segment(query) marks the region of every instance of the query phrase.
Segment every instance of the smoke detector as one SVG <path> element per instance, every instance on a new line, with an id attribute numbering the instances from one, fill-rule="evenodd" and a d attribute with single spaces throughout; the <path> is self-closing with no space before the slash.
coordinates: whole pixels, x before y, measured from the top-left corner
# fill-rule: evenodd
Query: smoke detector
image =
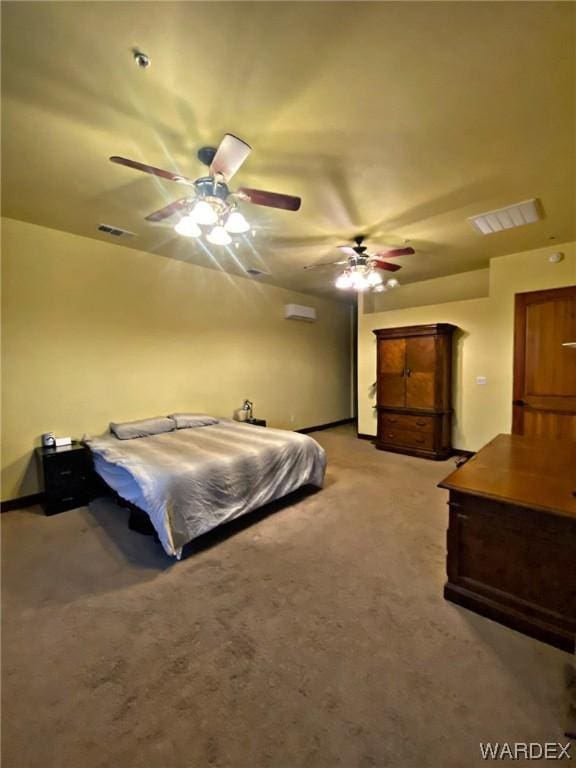
<path id="1" fill-rule="evenodd" d="M 541 208 L 537 199 L 531 199 L 523 202 L 470 217 L 467 220 L 479 234 L 486 235 L 536 222 L 542 219 Z"/>

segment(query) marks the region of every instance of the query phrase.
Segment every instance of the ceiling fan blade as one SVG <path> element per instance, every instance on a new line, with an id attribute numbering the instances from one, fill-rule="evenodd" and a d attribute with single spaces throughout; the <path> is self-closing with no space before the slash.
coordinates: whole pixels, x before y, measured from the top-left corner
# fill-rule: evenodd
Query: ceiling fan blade
<path id="1" fill-rule="evenodd" d="M 237 172 L 252 150 L 251 146 L 239 138 L 231 134 L 225 134 L 218 148 L 210 166 L 210 174 L 213 176 L 220 174 L 227 181 Z"/>
<path id="2" fill-rule="evenodd" d="M 398 248 L 386 250 L 373 255 L 377 258 L 384 257 L 384 258 L 393 257 L 398 257 L 406 255 L 411 255 L 415 253 L 415 250 L 411 247 L 405 247 L 401 248 Z"/>
<path id="3" fill-rule="evenodd" d="M 184 197 L 152 213 L 145 217 L 146 220 L 153 222 L 161 221 L 186 208 L 190 202 L 190 198 Z"/>
<path id="4" fill-rule="evenodd" d="M 301 204 L 301 198 L 294 196 L 266 191 L 242 187 L 238 191 L 252 203 L 258 205 L 293 211 L 299 211 Z"/>
<path id="5" fill-rule="evenodd" d="M 176 182 L 193 185 L 193 181 L 183 176 L 146 164 L 140 163 L 140 162 L 117 156 L 113 156 L 109 158 L 111 162 L 138 170 Z"/>
<path id="6" fill-rule="evenodd" d="M 371 259 L 370 262 L 371 265 L 376 268 L 388 271 L 393 271 L 391 272 L 397 271 L 403 267 L 399 266 L 401 265 L 388 263 L 377 259 Z"/>
<path id="7" fill-rule="evenodd" d="M 352 247 L 347 245 L 340 245 L 342 246 L 337 246 L 340 251 L 348 255 L 349 256 L 356 257 L 359 255 L 357 251 Z"/>
<path id="8" fill-rule="evenodd" d="M 304 266 L 303 269 L 307 270 L 312 269 L 338 265 L 344 265 L 348 264 L 348 260 L 342 260 L 344 261 L 331 262 L 327 262 L 311 265 Z"/>

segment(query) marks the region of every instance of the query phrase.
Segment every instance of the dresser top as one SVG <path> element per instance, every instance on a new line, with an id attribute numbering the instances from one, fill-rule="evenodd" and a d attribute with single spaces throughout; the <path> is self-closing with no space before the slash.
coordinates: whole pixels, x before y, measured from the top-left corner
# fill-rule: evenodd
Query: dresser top
<path id="1" fill-rule="evenodd" d="M 514 435 L 501 434 L 494 438 L 471 459 L 440 483 L 440 487 L 528 507 L 540 509 L 576 519 L 576 442 Z"/>
<path id="2" fill-rule="evenodd" d="M 372 332 L 379 338 L 402 338 L 412 336 L 451 335 L 458 327 L 447 323 L 430 324 L 376 329 Z"/>

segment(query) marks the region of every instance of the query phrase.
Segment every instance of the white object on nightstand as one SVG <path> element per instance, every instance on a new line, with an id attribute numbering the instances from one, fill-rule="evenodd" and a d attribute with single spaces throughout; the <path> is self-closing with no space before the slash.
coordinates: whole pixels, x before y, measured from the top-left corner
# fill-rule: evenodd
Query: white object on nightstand
<path id="1" fill-rule="evenodd" d="M 57 447 L 67 446 L 72 444 L 72 438 L 70 437 L 55 437 L 54 445 Z"/>

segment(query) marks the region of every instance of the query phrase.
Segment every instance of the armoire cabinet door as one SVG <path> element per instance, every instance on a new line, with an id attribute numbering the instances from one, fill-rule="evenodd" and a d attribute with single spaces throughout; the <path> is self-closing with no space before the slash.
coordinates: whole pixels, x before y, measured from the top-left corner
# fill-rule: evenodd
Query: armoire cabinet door
<path id="1" fill-rule="evenodd" d="M 436 340 L 434 336 L 416 336 L 405 339 L 406 347 L 406 407 L 426 409 L 435 408 L 435 379 L 436 357 Z"/>
<path id="2" fill-rule="evenodd" d="M 457 327 L 446 323 L 377 329 L 373 331 L 377 340 L 377 437 L 376 446 L 380 449 L 440 460 L 446 459 L 451 453 L 451 362 L 452 336 Z"/>
<path id="3" fill-rule="evenodd" d="M 378 364 L 377 379 L 378 385 L 377 400 L 379 405 L 391 407 L 404 407 L 406 403 L 406 380 L 404 375 L 406 355 L 406 338 L 387 339 L 378 341 Z"/>

